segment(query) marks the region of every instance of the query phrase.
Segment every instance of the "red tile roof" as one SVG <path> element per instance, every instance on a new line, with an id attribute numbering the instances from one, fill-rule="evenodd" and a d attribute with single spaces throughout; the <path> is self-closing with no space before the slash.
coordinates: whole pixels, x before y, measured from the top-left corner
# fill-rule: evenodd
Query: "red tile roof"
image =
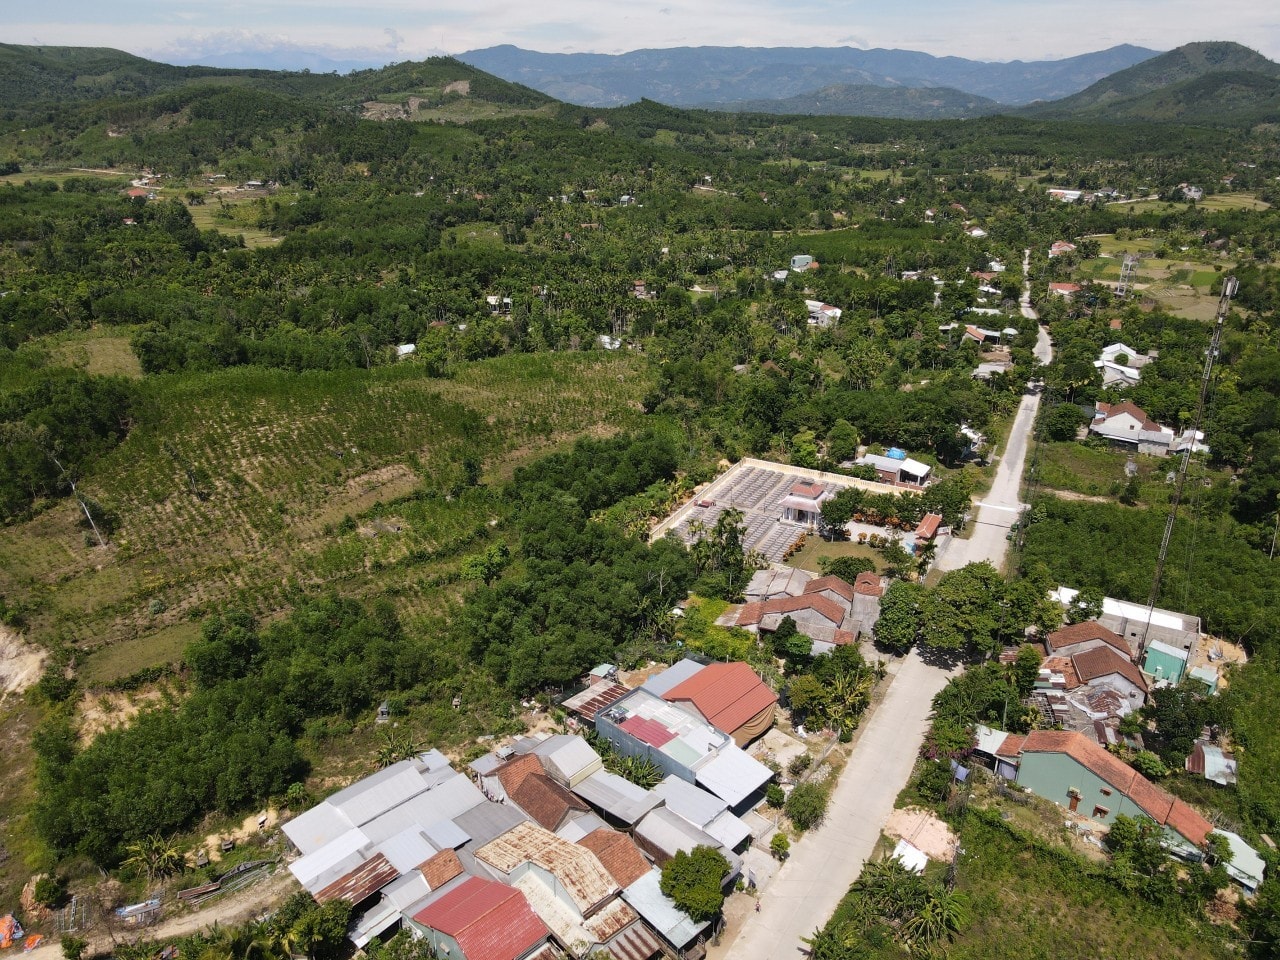
<path id="1" fill-rule="evenodd" d="M 343 899 L 357 905 L 387 884 L 399 877 L 399 872 L 381 853 L 377 853 L 358 867 L 313 895 L 316 902 L 322 904 L 332 900 Z"/>
<path id="2" fill-rule="evenodd" d="M 838 576 L 828 575 L 813 579 L 805 587 L 803 593 L 807 594 L 820 592 L 826 590 L 831 591 L 851 602 L 855 591 L 853 586 Z"/>
<path id="3" fill-rule="evenodd" d="M 839 630 L 838 628 L 834 633 L 833 638 L 831 642 L 838 646 L 848 645 L 856 642 L 859 636 L 859 631 Z"/>
<path id="4" fill-rule="evenodd" d="M 1102 414 L 1102 421 L 1124 414 L 1128 414 L 1136 419 L 1141 423 L 1142 429 L 1152 431 L 1160 431 L 1160 425 L 1151 420 L 1145 412 L 1131 401 L 1126 400 L 1115 404 L 1108 404 L 1100 401 L 1095 404 L 1097 411 Z"/>
<path id="5" fill-rule="evenodd" d="M 866 596 L 881 597 L 884 592 L 883 582 L 878 574 L 872 572 L 864 571 L 857 575 L 854 586 L 855 593 Z"/>
<path id="6" fill-rule="evenodd" d="M 812 610 L 835 625 L 842 623 L 846 615 L 846 609 L 834 601 L 818 593 L 806 594 L 797 597 L 783 596 L 761 602 L 745 604 L 739 615 L 738 625 L 745 626 L 758 623 L 766 616 L 772 614 L 786 615 L 803 610 Z"/>
<path id="7" fill-rule="evenodd" d="M 1095 621 L 1091 620 L 1067 626 L 1048 635 L 1046 645 L 1050 653 L 1068 646 L 1097 639 L 1105 642 L 1127 658 L 1131 658 L 1131 651 L 1126 641 L 1122 637 Z"/>
<path id="8" fill-rule="evenodd" d="M 778 696 L 746 663 L 712 663 L 667 692 L 664 698 L 671 702 L 690 700 L 701 714 L 716 728 L 730 735 L 777 702 Z M 825 600 L 821 596 L 810 600 Z"/>
<path id="9" fill-rule="evenodd" d="M 436 890 L 464 872 L 462 865 L 454 850 L 446 849 L 434 855 L 422 863 L 418 868 L 431 890 Z"/>
<path id="10" fill-rule="evenodd" d="M 934 513 L 927 513 L 920 522 L 915 532 L 916 539 L 930 540 L 935 536 L 943 518 L 942 515 Z"/>
<path id="11" fill-rule="evenodd" d="M 1064 678 L 1066 690 L 1073 690 L 1080 686 L 1081 682 L 1071 658 L 1067 657 L 1047 657 L 1042 661 L 1040 669 L 1062 674 Z"/>
<path id="12" fill-rule="evenodd" d="M 627 887 L 648 873 L 652 867 L 631 837 L 618 831 L 605 827 L 591 832 L 577 842 L 595 854 L 608 873 L 620 887 Z"/>
<path id="13" fill-rule="evenodd" d="M 812 481 L 805 480 L 794 483 L 790 489 L 790 495 L 808 498 L 816 498 L 825 493 L 825 489 L 822 485 Z"/>
<path id="14" fill-rule="evenodd" d="M 525 779 L 531 776 L 544 774 L 545 770 L 539 757 L 534 754 L 530 753 L 520 755 L 510 760 L 495 770 L 505 792 L 509 795 L 513 795 L 523 783 Z"/>
<path id="15" fill-rule="evenodd" d="M 447 935 L 456 940 L 467 960 L 515 960 L 549 935 L 548 927 L 533 912 L 523 894 L 518 890 L 495 881 L 472 877 L 419 912 L 414 918 L 418 923 Z"/>
<path id="16" fill-rule="evenodd" d="M 642 717 L 637 714 L 629 717 L 619 725 L 619 727 L 644 742 L 656 747 L 661 747 L 675 738 L 675 734 L 669 730 L 657 721 Z"/>
<path id="17" fill-rule="evenodd" d="M 1213 827 L 1206 819 L 1182 801 L 1176 799 L 1098 744 L 1080 733 L 1060 731 L 1032 731 L 1025 739 L 1020 753 L 1056 753 L 1066 755 L 1133 801 L 1140 810 L 1162 825 L 1166 825 L 1195 845 L 1202 846 Z"/>
<path id="18" fill-rule="evenodd" d="M 1082 682 L 1087 683 L 1095 679 L 1115 673 L 1120 674 L 1145 693 L 1148 689 L 1146 681 L 1141 672 L 1130 660 L 1121 656 L 1108 646 L 1103 646 L 1090 649 L 1074 655 L 1072 661 L 1076 672 Z"/>
<path id="19" fill-rule="evenodd" d="M 510 798 L 539 825 L 553 832 L 558 829 L 569 811 L 587 812 L 590 808 L 585 802 L 544 774 L 536 774 L 525 778 L 515 791 L 509 793 Z"/>
<path id="20" fill-rule="evenodd" d="M 1004 740 L 997 749 L 996 755 L 1006 757 L 1018 757 L 1021 752 L 1025 737 L 1017 734 L 1008 734 Z"/>

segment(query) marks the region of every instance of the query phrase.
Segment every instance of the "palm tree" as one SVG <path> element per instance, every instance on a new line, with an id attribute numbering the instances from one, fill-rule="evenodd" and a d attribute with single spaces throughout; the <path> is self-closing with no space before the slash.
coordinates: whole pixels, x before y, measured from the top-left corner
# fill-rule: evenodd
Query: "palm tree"
<path id="1" fill-rule="evenodd" d="M 381 733 L 381 742 L 375 756 L 376 766 L 380 769 L 387 767 L 406 759 L 411 759 L 423 751 L 423 744 L 416 739 L 410 731 L 404 730 L 384 729 Z"/>
<path id="2" fill-rule="evenodd" d="M 927 950 L 944 938 L 957 932 L 969 922 L 970 916 L 967 899 L 963 894 L 946 890 L 938 885 L 927 890 L 926 898 L 919 911 L 903 925 L 903 935 L 913 950 L 922 949 Z"/>
<path id="3" fill-rule="evenodd" d="M 123 863 L 143 870 L 149 883 L 159 878 L 179 873 L 187 868 L 186 854 L 177 847 L 172 840 L 167 840 L 158 834 L 151 834 L 126 846 L 126 850 L 130 855 Z"/>

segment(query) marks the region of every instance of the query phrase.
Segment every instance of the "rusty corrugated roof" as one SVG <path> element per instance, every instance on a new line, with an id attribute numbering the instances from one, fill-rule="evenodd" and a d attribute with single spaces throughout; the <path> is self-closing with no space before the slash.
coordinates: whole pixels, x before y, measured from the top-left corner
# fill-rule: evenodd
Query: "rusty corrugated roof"
<path id="1" fill-rule="evenodd" d="M 314 895 L 315 900 L 321 904 L 338 899 L 344 899 L 355 905 L 360 903 L 365 899 L 399 876 L 399 872 L 381 853 L 377 853 L 358 867 L 324 888 Z"/>

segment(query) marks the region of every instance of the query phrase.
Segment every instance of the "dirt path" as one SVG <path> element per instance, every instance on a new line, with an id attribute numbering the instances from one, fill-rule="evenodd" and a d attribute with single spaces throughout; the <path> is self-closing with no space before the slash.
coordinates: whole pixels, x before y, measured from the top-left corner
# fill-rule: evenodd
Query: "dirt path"
<path id="1" fill-rule="evenodd" d="M 198 908 L 192 908 L 149 927 L 140 928 L 120 927 L 112 933 L 104 924 L 97 925 L 84 936 L 89 944 L 86 955 L 110 953 L 116 944 L 143 940 L 154 941 L 187 935 L 218 925 L 224 927 L 242 924 L 272 909 L 300 887 L 284 865 L 279 865 L 272 876 Z M 24 960 L 62 960 L 62 953 L 57 935 L 47 935 L 48 939 L 38 948 L 22 955 Z"/>
<path id="2" fill-rule="evenodd" d="M 1091 495 L 1065 490 L 1042 488 L 1040 492 L 1062 500 L 1111 504 L 1119 502 L 1114 498 L 1098 495 Z"/>

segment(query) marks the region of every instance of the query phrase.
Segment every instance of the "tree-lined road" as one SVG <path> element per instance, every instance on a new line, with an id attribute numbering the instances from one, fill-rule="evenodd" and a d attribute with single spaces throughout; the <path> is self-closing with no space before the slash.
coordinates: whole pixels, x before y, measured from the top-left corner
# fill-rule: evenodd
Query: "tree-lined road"
<path id="1" fill-rule="evenodd" d="M 953 674 L 927 664 L 913 650 L 894 666 L 894 675 L 887 692 L 864 727 L 832 796 L 825 824 L 794 843 L 790 858 L 779 870 L 761 896 L 760 911 L 749 914 L 737 936 L 708 951 L 713 960 L 781 960 L 807 952 L 803 941 L 825 924 L 870 855 L 899 794 L 907 782 L 927 729 L 932 699 Z M 1038 390 L 1024 394 L 990 492 L 976 505 L 969 539 L 953 539 L 936 561 L 940 570 L 958 569 L 971 562 L 987 561 L 1002 568 L 1009 547 L 1006 536 L 1020 509 L 1019 496 L 1028 446 L 1040 400 Z M 1030 304 L 1029 250 L 1024 256 L 1023 316 L 1037 318 Z M 1048 335 L 1041 327 L 1034 355 L 1046 365 L 1052 357 Z"/>

